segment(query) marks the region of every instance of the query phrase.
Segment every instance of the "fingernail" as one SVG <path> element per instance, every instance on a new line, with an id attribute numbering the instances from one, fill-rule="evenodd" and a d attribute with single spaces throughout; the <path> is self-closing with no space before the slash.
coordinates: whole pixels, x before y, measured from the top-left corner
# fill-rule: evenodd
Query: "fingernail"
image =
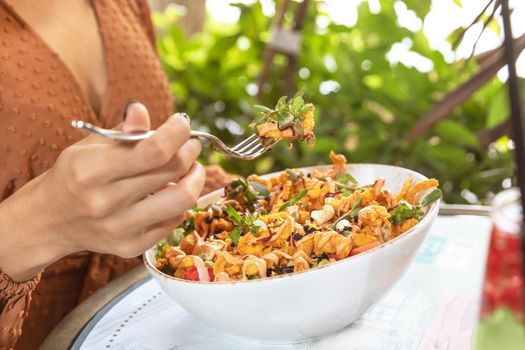
<path id="1" fill-rule="evenodd" d="M 191 122 L 191 120 L 189 116 L 185 113 L 176 113 L 176 115 L 183 117 L 188 123 L 189 125 Z"/>
<path id="2" fill-rule="evenodd" d="M 127 120 L 126 119 L 129 106 L 135 103 L 139 103 L 140 102 L 134 99 L 130 99 L 126 104 L 123 111 L 123 121 Z"/>

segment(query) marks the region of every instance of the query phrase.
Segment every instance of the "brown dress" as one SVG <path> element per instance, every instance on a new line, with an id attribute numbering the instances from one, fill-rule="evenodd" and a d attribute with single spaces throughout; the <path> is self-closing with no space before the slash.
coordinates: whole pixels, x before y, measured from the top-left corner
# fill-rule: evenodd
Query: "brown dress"
<path id="1" fill-rule="evenodd" d="M 71 119 L 83 119 L 108 128 L 122 122 L 123 107 L 131 98 L 146 104 L 151 116 L 153 129 L 157 127 L 173 112 L 169 87 L 154 47 L 154 35 L 146 0 L 92 0 L 104 46 L 108 82 L 99 116 L 94 112 L 68 68 L 58 56 L 4 1 L 0 0 L 0 201 L 8 197 L 30 180 L 50 168 L 62 150 L 81 139 L 84 135 L 68 126 Z M 0 348 L 35 349 L 58 322 L 81 301 L 106 283 L 141 262 L 140 258 L 128 259 L 87 252 L 80 252 L 57 261 L 31 280 L 23 283 L 16 283 L 0 271 Z M 221 186 L 228 176 L 218 168 L 208 168 L 207 190 Z"/>

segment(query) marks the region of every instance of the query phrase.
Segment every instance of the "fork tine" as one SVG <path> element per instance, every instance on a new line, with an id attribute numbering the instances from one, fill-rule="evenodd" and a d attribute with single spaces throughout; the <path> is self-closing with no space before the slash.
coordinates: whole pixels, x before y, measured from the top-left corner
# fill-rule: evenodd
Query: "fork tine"
<path id="1" fill-rule="evenodd" d="M 258 138 L 259 137 L 255 134 L 254 134 L 249 137 L 238 143 L 238 144 L 231 148 L 232 151 L 236 151 L 240 148 L 246 145 L 246 144 L 251 142 Z"/>
<path id="2" fill-rule="evenodd" d="M 255 138 L 255 139 L 242 147 L 236 149 L 235 151 L 240 153 L 244 153 L 248 151 L 247 150 L 251 149 L 262 143 L 262 140 L 258 137 Z"/>
<path id="3" fill-rule="evenodd" d="M 261 138 L 260 142 L 254 145 L 248 149 L 244 150 L 243 154 L 253 154 L 269 145 L 267 144 L 269 143 L 265 140 L 262 140 Z"/>
<path id="4" fill-rule="evenodd" d="M 277 142 L 277 140 L 273 140 L 266 144 L 262 144 L 263 147 L 261 149 L 260 145 L 251 149 L 251 150 L 244 153 L 241 155 L 246 159 L 254 159 L 260 156 L 265 153 L 273 147 Z"/>

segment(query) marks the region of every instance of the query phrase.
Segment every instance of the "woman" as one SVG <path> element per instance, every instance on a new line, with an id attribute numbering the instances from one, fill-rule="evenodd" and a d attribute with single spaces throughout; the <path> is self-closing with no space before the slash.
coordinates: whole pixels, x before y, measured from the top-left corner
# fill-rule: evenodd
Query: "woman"
<path id="1" fill-rule="evenodd" d="M 196 161 L 201 149 L 200 142 L 189 137 L 190 127 L 188 121 L 178 113 L 170 117 L 172 106 L 168 84 L 154 49 L 154 37 L 146 0 L 80 0 L 62 1 L 0 0 L 0 312 L 0 348 L 36 348 L 55 325 L 80 301 L 112 279 L 141 261 L 137 256 L 169 232 L 179 221 L 185 210 L 193 206 L 204 185 L 205 171 Z M 114 142 L 95 136 L 86 136 L 69 126 L 70 119 L 81 119 L 106 127 L 118 127 L 127 132 L 157 128 L 154 137 L 132 145 Z"/>

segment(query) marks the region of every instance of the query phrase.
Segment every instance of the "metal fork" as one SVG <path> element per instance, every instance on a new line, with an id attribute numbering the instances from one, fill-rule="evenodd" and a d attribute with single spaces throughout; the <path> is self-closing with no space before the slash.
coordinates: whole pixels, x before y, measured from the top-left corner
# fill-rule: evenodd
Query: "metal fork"
<path id="1" fill-rule="evenodd" d="M 277 142 L 277 140 L 271 139 L 264 139 L 255 134 L 248 137 L 233 147 L 228 147 L 217 137 L 211 134 L 204 132 L 191 130 L 191 137 L 201 138 L 209 141 L 212 145 L 214 150 L 225 154 L 235 158 L 247 160 L 252 160 L 262 155 L 272 148 Z M 144 132 L 129 134 L 125 134 L 119 131 L 101 128 L 90 123 L 79 120 L 72 120 L 70 126 L 83 130 L 108 138 L 119 141 L 130 142 L 134 142 L 146 139 L 153 135 L 156 132 L 153 130 Z"/>

